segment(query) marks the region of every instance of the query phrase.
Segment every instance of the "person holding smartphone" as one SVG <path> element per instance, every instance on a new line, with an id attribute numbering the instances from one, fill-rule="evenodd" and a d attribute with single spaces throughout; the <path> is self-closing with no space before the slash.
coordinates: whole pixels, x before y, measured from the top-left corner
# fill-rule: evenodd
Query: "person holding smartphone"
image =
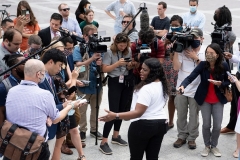
<path id="1" fill-rule="evenodd" d="M 185 78 L 178 89 L 184 92 L 184 88 L 186 88 L 199 74 L 201 78 L 201 81 L 198 87 L 194 97 L 200 108 L 202 115 L 203 122 L 202 129 L 202 133 L 204 141 L 205 147 L 201 154 L 204 157 L 208 156 L 210 151 L 217 157 L 221 157 L 221 153 L 217 147 L 218 143 L 218 139 L 220 134 L 221 126 L 223 115 L 223 108 L 225 103 L 226 105 L 227 100 L 223 93 L 225 89 L 230 83 L 228 76 L 227 71 L 229 71 L 228 64 L 223 61 L 223 54 L 221 49 L 219 45 L 215 43 L 211 43 L 213 44 L 208 45 L 205 52 L 206 61 L 201 61 L 188 77 Z M 213 119 L 213 123 L 211 123 L 211 116 Z M 211 132 L 211 125 L 213 125 L 213 128 Z"/>
<path id="2" fill-rule="evenodd" d="M 128 58 L 131 59 L 130 39 L 126 33 L 119 33 L 114 40 L 110 48 L 104 55 L 102 68 L 103 72 L 107 73 L 109 78 L 108 79 L 108 92 L 109 110 L 113 112 L 118 113 L 126 111 L 126 107 L 128 103 L 129 97 L 132 93 L 132 88 L 129 84 L 127 80 L 127 76 L 129 72 L 131 62 L 127 62 Z M 104 124 L 103 134 L 103 138 L 101 142 L 99 150 L 103 153 L 108 155 L 112 154 L 112 151 L 108 144 L 108 137 L 113 125 L 114 125 L 114 129 L 112 138 L 111 142 L 122 146 L 126 146 L 129 144 L 124 140 L 123 140 L 119 134 L 120 129 L 122 120 L 112 120 Z"/>
<path id="3" fill-rule="evenodd" d="M 23 0 L 18 3 L 17 12 L 17 17 L 21 15 L 26 17 L 24 18 L 26 19 L 30 19 L 30 21 L 23 27 L 22 38 L 22 42 L 20 46 L 20 50 L 23 51 L 25 51 L 28 47 L 28 38 L 32 35 L 34 34 L 37 35 L 40 29 L 40 28 L 32 10 L 28 2 Z M 18 18 L 14 19 L 14 25 L 18 24 L 17 23 L 17 19 Z"/>

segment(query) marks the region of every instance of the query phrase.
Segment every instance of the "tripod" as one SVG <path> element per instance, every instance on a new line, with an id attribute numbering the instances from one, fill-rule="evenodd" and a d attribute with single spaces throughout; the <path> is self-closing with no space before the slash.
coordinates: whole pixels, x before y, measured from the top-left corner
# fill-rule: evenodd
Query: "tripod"
<path id="1" fill-rule="evenodd" d="M 95 141 L 95 145 L 98 145 L 97 138 L 98 140 L 97 134 L 98 136 L 98 122 L 99 106 L 99 91 L 101 90 L 99 90 L 102 85 L 101 76 L 100 66 L 98 65 L 97 64 L 96 71 L 96 75 L 97 73 L 96 79 L 97 77 L 96 86 L 96 132 Z"/>

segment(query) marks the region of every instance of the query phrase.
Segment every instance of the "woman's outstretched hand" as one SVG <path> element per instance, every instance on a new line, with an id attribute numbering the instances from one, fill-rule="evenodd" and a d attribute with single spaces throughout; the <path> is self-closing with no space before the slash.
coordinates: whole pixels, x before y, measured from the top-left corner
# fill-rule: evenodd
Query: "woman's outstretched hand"
<path id="1" fill-rule="evenodd" d="M 106 113 L 107 111 L 108 114 L 104 116 L 98 118 L 100 122 L 101 121 L 108 122 L 114 120 L 116 117 L 116 113 L 112 112 L 108 110 L 104 109 Z"/>

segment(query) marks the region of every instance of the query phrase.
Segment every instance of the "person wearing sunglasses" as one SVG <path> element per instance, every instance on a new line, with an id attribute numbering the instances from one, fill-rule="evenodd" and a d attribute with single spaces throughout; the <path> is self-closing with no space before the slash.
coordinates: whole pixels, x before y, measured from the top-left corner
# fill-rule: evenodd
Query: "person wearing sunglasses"
<path id="1" fill-rule="evenodd" d="M 135 28 L 136 24 L 135 19 L 127 28 L 124 32 L 128 35 L 129 38 L 131 43 L 134 42 L 135 42 L 135 40 L 139 38 L 138 36 L 138 32 Z M 122 29 L 124 30 L 125 28 L 128 24 L 129 23 L 132 21 L 133 17 L 133 15 L 127 14 L 129 15 L 125 15 L 123 18 L 122 23 Z"/>
<path id="2" fill-rule="evenodd" d="M 62 16 L 63 20 L 61 27 L 64 29 L 66 29 L 73 34 L 78 36 L 82 37 L 82 33 L 80 29 L 79 24 L 76 19 L 69 17 L 70 11 L 70 9 L 68 5 L 64 3 L 61 3 L 58 7 L 59 12 Z"/>

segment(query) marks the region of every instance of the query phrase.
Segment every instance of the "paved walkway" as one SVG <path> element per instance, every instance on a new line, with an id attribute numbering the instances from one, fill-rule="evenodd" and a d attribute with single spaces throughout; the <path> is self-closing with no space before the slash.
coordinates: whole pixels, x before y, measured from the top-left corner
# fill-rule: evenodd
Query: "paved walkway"
<path id="1" fill-rule="evenodd" d="M 199 118 L 200 123 L 199 127 L 200 131 L 196 142 L 197 144 L 197 149 L 193 150 L 188 149 L 187 144 L 178 149 L 173 148 L 173 144 L 177 138 L 177 131 L 176 126 L 165 135 L 159 156 L 159 160 L 198 160 L 203 159 L 208 160 L 212 160 L 216 159 L 221 160 L 233 160 L 232 154 L 236 146 L 235 134 L 227 135 L 220 135 L 218 146 L 222 154 L 222 158 L 216 158 L 211 154 L 205 158 L 201 157 L 200 153 L 204 147 L 201 130 L 202 120 L 200 113 Z M 224 4 L 231 9 L 233 21 L 232 25 L 234 32 L 239 36 L 240 34 L 239 25 L 240 13 L 240 8 L 236 8 L 239 6 L 239 0 L 231 0 L 227 1 L 221 0 L 200 0 L 198 9 L 206 15 L 206 23 L 204 29 L 204 46 L 210 44 L 211 40 L 210 34 L 213 30 L 213 26 L 211 24 L 213 21 L 213 16 L 215 9 L 224 5 Z M 43 0 L 39 1 L 33 0 L 28 0 L 33 11 L 42 29 L 49 26 L 50 15 L 54 12 L 58 12 L 57 7 L 60 3 L 64 2 L 68 4 L 71 9 L 71 16 L 75 17 L 74 13 L 80 0 L 68 0 L 64 1 L 60 0 Z M 130 156 L 128 147 L 124 147 L 109 143 L 109 144 L 113 151 L 113 155 L 103 155 L 98 149 L 99 145 L 95 146 L 95 139 L 89 136 L 91 135 L 87 131 L 86 148 L 83 149 L 88 160 L 128 160 Z M 106 6 L 114 0 L 90 0 L 90 1 L 95 12 L 95 19 L 100 23 L 99 31 L 106 31 L 106 36 L 113 36 L 113 25 L 114 21 L 108 17 L 104 11 L 103 11 Z M 175 0 L 167 1 L 168 7 L 166 14 L 170 17 L 175 14 L 180 15 L 189 11 L 188 0 Z M 157 14 L 157 3 L 161 0 L 151 0 L 147 1 L 141 0 L 131 0 L 137 9 L 140 3 L 146 2 L 147 4 L 150 20 Z M 16 14 L 17 5 L 19 1 L 13 0 L 0 0 L 1 4 L 11 4 L 12 6 L 7 10 L 12 14 Z M 107 91 L 107 87 L 104 87 L 104 91 L 102 103 L 100 107 L 100 116 L 105 114 L 103 110 L 104 108 L 108 108 Z M 123 121 L 120 133 L 123 139 L 127 140 L 127 133 L 130 121 Z M 226 104 L 224 108 L 224 116 L 222 124 L 222 127 L 226 126 L 229 120 L 230 105 Z M 74 154 L 70 156 L 62 155 L 62 160 L 77 160 L 77 152 L 73 148 Z M 102 132 L 104 122 L 99 122 L 99 131 Z M 136 20 L 137 24 L 137 29 L 139 29 L 139 16 Z M 233 48 L 237 48 L 237 43 L 235 43 Z M 166 112 L 167 114 L 167 107 L 165 107 Z M 176 115 L 175 120 L 176 122 Z"/>

